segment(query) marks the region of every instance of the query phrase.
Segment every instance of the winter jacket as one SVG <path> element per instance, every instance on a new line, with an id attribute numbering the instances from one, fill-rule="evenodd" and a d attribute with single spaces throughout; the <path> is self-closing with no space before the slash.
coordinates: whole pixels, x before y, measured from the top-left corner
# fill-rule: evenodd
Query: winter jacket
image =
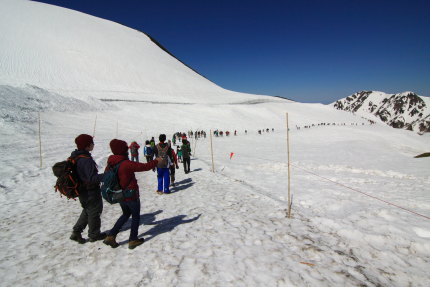
<path id="1" fill-rule="evenodd" d="M 190 158 L 191 150 L 190 145 L 188 144 L 184 144 L 181 146 L 182 156 L 184 158 Z"/>
<path id="2" fill-rule="evenodd" d="M 138 149 L 141 147 L 135 142 L 134 142 L 129 146 L 130 152 L 130 154 L 133 156 L 137 156 L 138 154 Z"/>
<path id="3" fill-rule="evenodd" d="M 117 164 L 123 160 L 118 170 L 119 184 L 124 191 L 126 189 L 131 190 L 135 190 L 136 192 L 134 196 L 130 198 L 126 198 L 126 201 L 134 200 L 139 198 L 139 189 L 136 178 L 134 173 L 137 172 L 147 171 L 155 168 L 157 164 L 157 160 L 149 161 L 151 162 L 145 163 L 133 162 L 129 160 L 127 156 L 123 155 L 110 155 L 107 162 L 108 165 L 106 169 Z"/>
<path id="4" fill-rule="evenodd" d="M 172 164 L 171 162 L 171 166 L 178 166 L 177 156 L 176 155 L 175 151 L 172 149 L 171 151 L 173 159 Z"/>
<path id="5" fill-rule="evenodd" d="M 98 170 L 97 165 L 88 151 L 84 150 L 76 150 L 71 153 L 71 157 L 75 158 L 76 157 L 81 155 L 86 157 L 79 158 L 77 161 L 76 169 L 79 180 L 83 183 L 82 186 L 83 190 L 79 191 L 82 192 L 95 190 L 97 191 L 99 190 L 100 182 L 103 177 L 103 173 L 98 175 Z"/>

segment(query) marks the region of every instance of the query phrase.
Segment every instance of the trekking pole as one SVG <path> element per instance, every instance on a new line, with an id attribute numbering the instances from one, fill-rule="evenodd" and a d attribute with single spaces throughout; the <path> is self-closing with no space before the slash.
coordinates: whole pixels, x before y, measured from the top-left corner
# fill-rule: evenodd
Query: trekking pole
<path id="1" fill-rule="evenodd" d="M 211 150 L 212 166 L 212 172 L 215 172 L 214 167 L 213 152 L 212 137 L 212 130 L 210 130 L 210 140 L 211 146 L 210 144 Z"/>
<path id="2" fill-rule="evenodd" d="M 97 113 L 96 115 L 94 125 L 93 133 L 93 137 L 95 137 L 96 124 L 97 120 Z"/>
<path id="3" fill-rule="evenodd" d="M 41 116 L 39 111 L 38 114 L 38 119 L 39 131 L 38 135 L 39 133 L 39 146 L 40 162 L 40 168 L 42 168 L 42 152 L 41 135 Z"/>
<path id="4" fill-rule="evenodd" d="M 286 114 L 286 118 L 287 136 L 287 145 L 288 163 L 288 218 L 291 218 L 291 206 L 290 187 L 290 158 L 289 139 L 289 132 L 288 115 L 288 111 Z"/>

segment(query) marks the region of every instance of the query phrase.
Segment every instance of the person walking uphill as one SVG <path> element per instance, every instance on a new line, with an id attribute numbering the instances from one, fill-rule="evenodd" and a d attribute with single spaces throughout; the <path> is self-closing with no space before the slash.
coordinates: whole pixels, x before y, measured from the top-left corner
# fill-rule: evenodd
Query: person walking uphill
<path id="1" fill-rule="evenodd" d="M 156 156 L 162 158 L 162 161 L 158 163 L 157 168 L 157 174 L 158 184 L 157 193 L 162 194 L 163 192 L 166 194 L 170 193 L 169 187 L 170 183 L 169 167 L 174 161 L 172 149 L 166 142 L 165 144 L 166 138 L 166 134 L 160 134 L 159 139 L 160 143 L 155 146 L 154 152 Z"/>
<path id="2" fill-rule="evenodd" d="M 114 248 L 118 247 L 119 245 L 116 241 L 116 237 L 122 227 L 128 220 L 131 215 L 132 219 L 129 240 L 129 249 L 133 249 L 144 242 L 144 238 L 138 238 L 138 230 L 140 222 L 140 202 L 139 189 L 134 172 L 138 172 L 150 170 L 157 165 L 157 163 L 161 161 L 160 157 L 147 163 L 132 162 L 128 158 L 128 147 L 126 142 L 118 139 L 113 139 L 110 143 L 110 147 L 112 151 L 113 155 L 109 156 L 107 163 L 108 165 L 106 169 L 119 164 L 118 173 L 119 184 L 122 190 L 134 190 L 134 196 L 127 198 L 122 202 L 120 204 L 123 214 L 118 219 L 106 238 L 103 243 Z"/>
<path id="3" fill-rule="evenodd" d="M 75 138 L 75 142 L 78 148 L 71 154 L 71 158 L 77 158 L 76 169 L 78 178 L 81 183 L 79 193 L 79 200 L 82 207 L 82 211 L 79 218 L 73 228 L 73 231 L 70 239 L 82 244 L 86 242 L 86 241 L 81 234 L 88 224 L 88 234 L 90 243 L 106 238 L 106 234 L 100 232 L 101 222 L 100 218 L 103 208 L 103 204 L 100 189 L 100 182 L 104 174 L 98 174 L 97 166 L 90 153 L 94 147 L 93 137 L 86 134 L 82 134 Z"/>
<path id="4" fill-rule="evenodd" d="M 191 150 L 189 142 L 187 140 L 183 140 L 183 143 L 181 147 L 183 164 L 184 168 L 184 171 L 186 174 L 190 172 L 190 158 Z"/>

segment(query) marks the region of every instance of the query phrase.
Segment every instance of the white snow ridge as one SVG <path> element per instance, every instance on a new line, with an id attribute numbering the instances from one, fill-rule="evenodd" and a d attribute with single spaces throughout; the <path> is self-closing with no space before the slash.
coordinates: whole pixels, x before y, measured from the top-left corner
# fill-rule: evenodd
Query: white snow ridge
<path id="1" fill-rule="evenodd" d="M 30 1 L 0 0 L 0 154 L 2 161 L 0 172 L 0 273 L 2 286 L 418 286 L 430 286 L 430 159 L 413 157 L 429 151 L 430 135 L 394 129 L 324 105 L 296 103 L 274 97 L 244 94 L 226 90 L 205 79 L 163 51 L 144 34 L 120 25 L 70 10 Z M 79 244 L 68 239 L 81 211 L 79 202 L 68 200 L 54 192 L 53 163 L 66 159 L 75 148 L 74 138 L 81 133 L 94 134 L 95 147 L 92 153 L 101 173 L 110 154 L 109 141 L 114 138 L 141 143 L 164 132 L 170 138 L 175 131 L 205 130 L 209 137 L 192 140 L 191 174 L 177 170 L 175 187 L 170 195 L 156 195 L 156 174 L 151 171 L 137 174 L 142 203 L 139 236 L 145 238 L 145 243 L 133 250 L 128 250 L 129 222 L 118 235 L 119 248 L 113 249 L 100 242 Z M 285 116 L 288 111 L 291 163 L 292 218 L 285 217 L 288 206 L 287 180 L 288 174 Z M 121 213 L 120 206 L 103 203 L 102 230 L 109 231 Z M 237 136 L 214 137 L 211 146 L 209 132 L 215 129 L 233 132 L 237 129 Z M 39 156 L 39 113 L 41 132 L 42 168 Z M 212 145 L 215 171 L 212 172 Z M 269 128 L 260 135 L 256 131 Z"/>

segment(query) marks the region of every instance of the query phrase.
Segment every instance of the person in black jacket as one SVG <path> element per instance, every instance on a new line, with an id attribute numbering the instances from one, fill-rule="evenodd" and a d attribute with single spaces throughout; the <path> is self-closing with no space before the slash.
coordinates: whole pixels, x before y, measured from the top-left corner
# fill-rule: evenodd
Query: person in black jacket
<path id="1" fill-rule="evenodd" d="M 90 243 L 98 240 L 102 240 L 106 237 L 106 233 L 100 233 L 101 221 L 100 217 L 103 209 L 103 204 L 100 189 L 100 182 L 104 174 L 98 174 L 97 166 L 90 153 L 94 147 L 93 137 L 86 134 L 82 134 L 75 138 L 75 141 L 77 148 L 70 156 L 77 159 L 76 168 L 77 174 L 81 184 L 79 191 L 79 200 L 83 209 L 79 218 L 73 228 L 73 231 L 70 239 L 82 244 L 86 242 L 86 241 L 81 234 L 88 224 L 88 235 Z"/>
<path id="2" fill-rule="evenodd" d="M 181 148 L 183 161 L 184 171 L 186 174 L 190 172 L 190 161 L 191 149 L 188 140 L 183 140 Z"/>

